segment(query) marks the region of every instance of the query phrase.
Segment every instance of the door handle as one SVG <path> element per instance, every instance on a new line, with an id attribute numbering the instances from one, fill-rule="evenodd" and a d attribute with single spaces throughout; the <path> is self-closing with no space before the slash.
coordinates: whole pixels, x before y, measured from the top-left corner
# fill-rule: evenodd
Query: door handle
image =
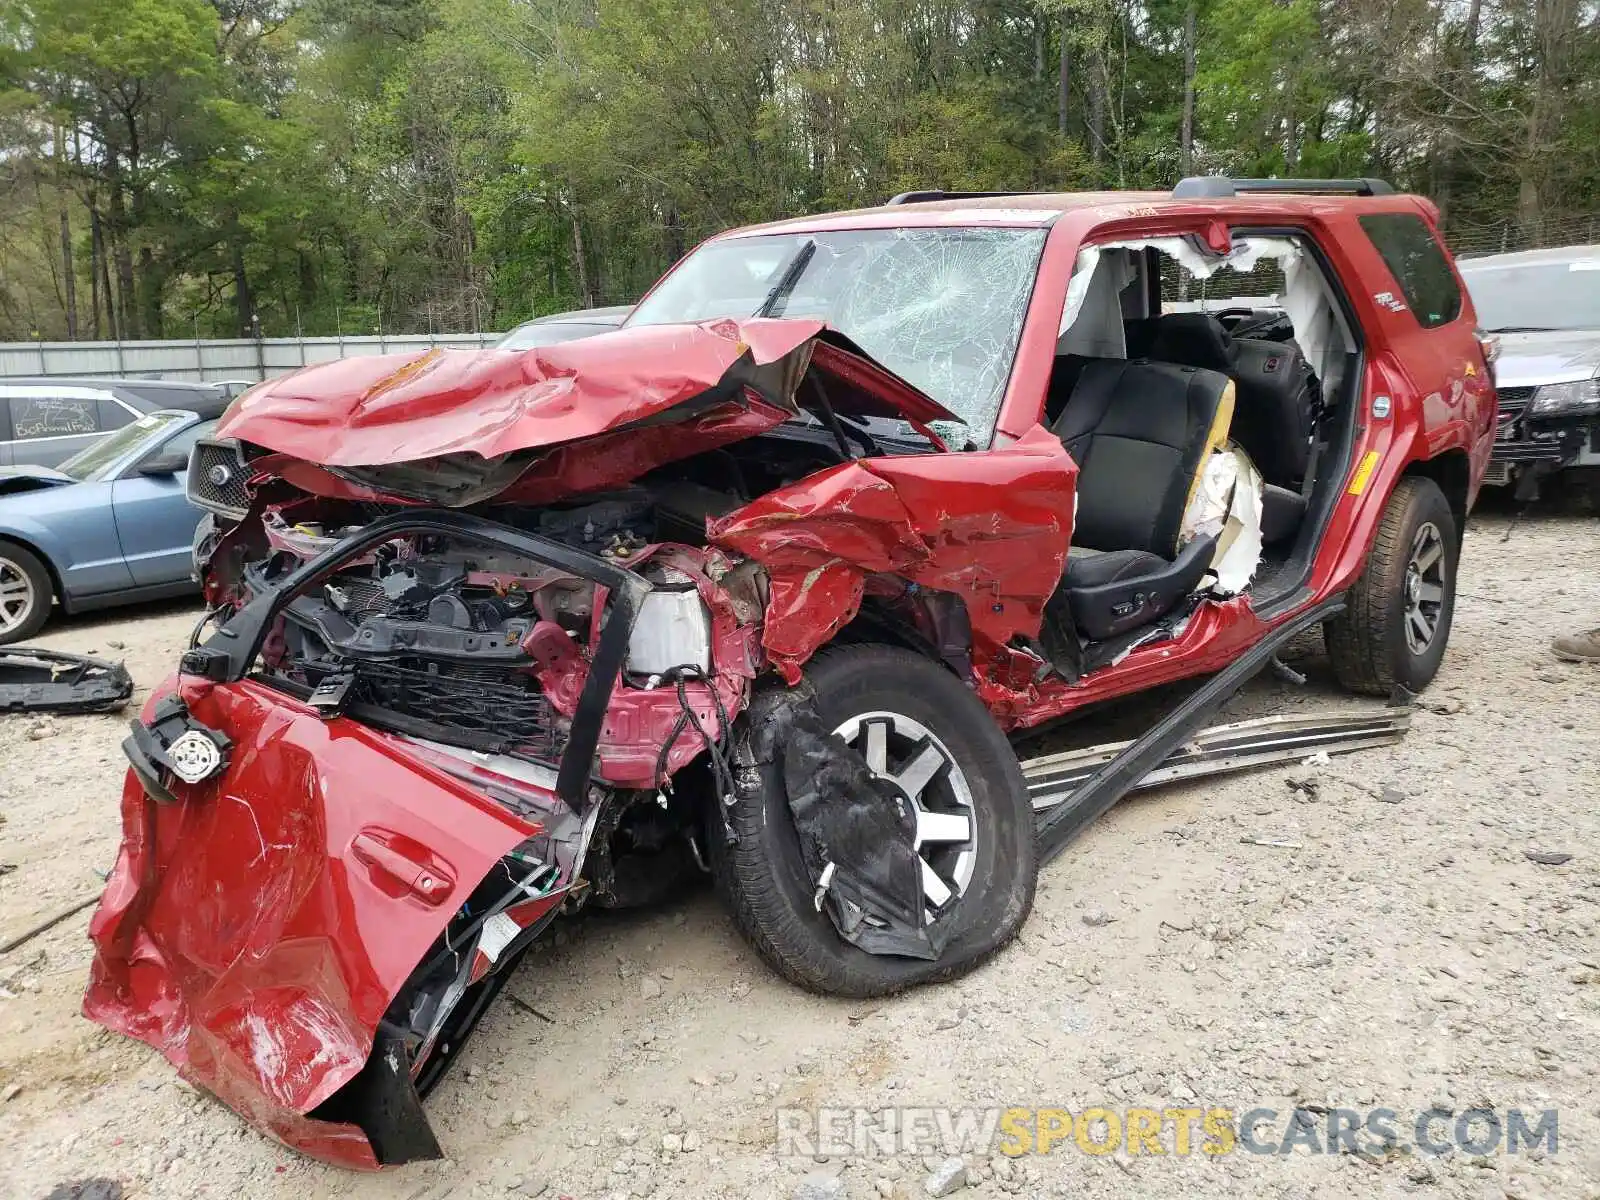
<path id="1" fill-rule="evenodd" d="M 397 886 L 430 906 L 438 906 L 454 891 L 455 878 L 449 865 L 411 840 L 387 830 L 368 828 L 358 833 L 351 842 L 351 853 L 367 867 L 369 875 L 386 879 L 391 887 Z"/>

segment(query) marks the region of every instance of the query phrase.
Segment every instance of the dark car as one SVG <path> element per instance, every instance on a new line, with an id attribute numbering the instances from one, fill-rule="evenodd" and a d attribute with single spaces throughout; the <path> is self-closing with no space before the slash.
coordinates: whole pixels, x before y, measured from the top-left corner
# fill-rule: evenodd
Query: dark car
<path id="1" fill-rule="evenodd" d="M 632 309 L 630 305 L 622 305 L 564 312 L 537 318 L 517 325 L 496 345 L 497 349 L 524 350 L 576 340 L 612 330 L 620 326 Z"/>
<path id="2" fill-rule="evenodd" d="M 1499 403 L 1498 433 L 1486 485 L 1514 486 L 1519 499 L 1533 499 L 1543 478 L 1570 467 L 1600 470 L 1600 244 L 1492 255 L 1463 262 L 1460 269 L 1484 326 L 1501 340 L 1495 374 Z"/>
<path id="3" fill-rule="evenodd" d="M 215 384 L 182 381 L 73 377 L 23 377 L 0 379 L 0 466 L 57 466 L 106 435 L 127 426 L 143 415 L 162 409 L 178 409 L 218 416 L 230 397 L 228 390 Z"/>
<path id="4" fill-rule="evenodd" d="M 1386 697 L 1431 683 L 1450 637 L 1462 531 L 1493 445 L 1495 398 L 1472 304 L 1438 238 L 1436 207 L 1379 182 L 1201 178 L 1167 192 L 921 196 L 914 201 L 727 232 L 684 257 L 613 334 L 515 353 L 436 351 L 325 363 L 261 385 L 218 425 L 239 458 L 210 464 L 247 510 L 199 563 L 210 619 L 130 728 L 123 848 L 91 931 L 98 948 L 84 1013 L 159 1049 L 185 1076 L 305 1154 L 366 1168 L 442 1155 L 421 1106 L 534 939 L 563 912 L 656 904 L 707 870 L 753 947 L 792 983 L 857 999 L 956 978 L 1004 946 L 1030 912 L 1038 867 L 1170 755 L 1190 754 L 1201 722 L 1295 638 L 1321 625 L 1334 675 L 1352 692 Z M 1163 715 L 1085 774 L 1079 752 L 1029 758 L 1009 736 L 1187 679 L 1197 688 L 1159 693 Z M 1207 297 L 1250 297 L 1252 271 L 1270 262 L 1281 278 L 1282 321 L 1248 336 L 1162 302 L 1166 278 Z M 1213 729 L 1217 770 L 1284 752 L 1283 732 L 1249 743 Z M 1290 740 L 1326 747 L 1319 725 Z"/>

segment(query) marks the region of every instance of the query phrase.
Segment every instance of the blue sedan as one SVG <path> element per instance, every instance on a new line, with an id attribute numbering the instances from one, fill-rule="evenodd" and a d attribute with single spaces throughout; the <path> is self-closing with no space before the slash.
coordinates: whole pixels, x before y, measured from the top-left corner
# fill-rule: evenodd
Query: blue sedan
<path id="1" fill-rule="evenodd" d="M 0 469 L 0 645 L 30 637 L 48 621 L 54 595 L 69 614 L 196 591 L 191 574 L 191 545 L 202 513 L 186 500 L 185 474 L 192 445 L 215 428 L 217 413 L 161 410 L 147 414 L 53 468 L 23 466 Z"/>

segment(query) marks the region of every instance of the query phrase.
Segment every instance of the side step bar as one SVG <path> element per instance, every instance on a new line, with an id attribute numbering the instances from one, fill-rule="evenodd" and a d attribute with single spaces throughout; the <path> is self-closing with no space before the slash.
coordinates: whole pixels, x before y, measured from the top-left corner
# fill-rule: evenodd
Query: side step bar
<path id="1" fill-rule="evenodd" d="M 1268 664 L 1294 637 L 1345 609 L 1343 595 L 1330 598 L 1287 620 L 1222 671 L 1216 673 L 1139 738 L 1109 752 L 1111 756 L 1092 768 L 1090 776 L 1040 815 L 1036 830 L 1040 863 L 1048 863 L 1061 853 L 1079 834 L 1193 739 L 1218 708 Z"/>
<path id="2" fill-rule="evenodd" d="M 1412 711 L 1410 705 L 1395 705 L 1373 712 L 1358 714 L 1325 713 L 1301 716 L 1275 716 L 1210 727 L 1201 731 L 1127 789 L 1136 791 L 1169 783 L 1302 759 L 1320 752 L 1334 755 L 1398 742 L 1410 727 Z M 1021 764 L 1035 811 L 1041 813 L 1067 800 L 1102 768 L 1133 744 L 1119 741 L 1027 760 Z"/>

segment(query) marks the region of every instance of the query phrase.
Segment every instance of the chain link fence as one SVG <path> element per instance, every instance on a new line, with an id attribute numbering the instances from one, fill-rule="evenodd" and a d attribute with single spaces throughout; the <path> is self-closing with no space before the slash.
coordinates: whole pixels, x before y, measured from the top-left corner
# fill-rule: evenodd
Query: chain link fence
<path id="1" fill-rule="evenodd" d="M 1512 218 L 1482 226 L 1454 221 L 1445 228 L 1445 241 L 1456 255 L 1462 258 L 1533 249 L 1600 243 L 1600 212 L 1588 215 L 1568 216 L 1545 219 L 1532 228 Z"/>

